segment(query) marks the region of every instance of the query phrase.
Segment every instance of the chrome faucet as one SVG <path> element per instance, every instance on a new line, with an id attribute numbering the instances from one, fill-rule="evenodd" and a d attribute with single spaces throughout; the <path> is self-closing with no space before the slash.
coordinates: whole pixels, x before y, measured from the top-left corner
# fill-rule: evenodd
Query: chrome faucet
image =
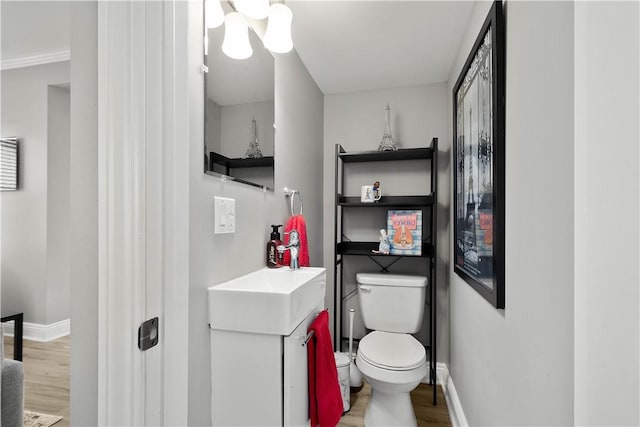
<path id="1" fill-rule="evenodd" d="M 300 241 L 299 234 L 297 230 L 292 230 L 289 232 L 285 232 L 284 234 L 289 236 L 289 244 L 285 246 L 286 245 L 281 245 L 277 246 L 277 250 L 282 254 L 285 250 L 289 250 L 290 254 L 290 269 L 298 269 L 299 267 L 298 254 L 299 256 Z"/>

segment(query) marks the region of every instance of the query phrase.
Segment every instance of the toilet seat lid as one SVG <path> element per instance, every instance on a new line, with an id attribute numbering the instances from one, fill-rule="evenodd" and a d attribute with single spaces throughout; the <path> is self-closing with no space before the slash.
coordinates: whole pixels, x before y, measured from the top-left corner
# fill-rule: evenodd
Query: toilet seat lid
<path id="1" fill-rule="evenodd" d="M 370 364 L 384 369 L 402 371 L 414 369 L 425 363 L 426 359 L 426 354 L 424 346 L 412 336 L 408 334 L 394 333 L 379 331 L 373 331 L 361 340 L 358 347 L 358 354 L 365 361 Z"/>

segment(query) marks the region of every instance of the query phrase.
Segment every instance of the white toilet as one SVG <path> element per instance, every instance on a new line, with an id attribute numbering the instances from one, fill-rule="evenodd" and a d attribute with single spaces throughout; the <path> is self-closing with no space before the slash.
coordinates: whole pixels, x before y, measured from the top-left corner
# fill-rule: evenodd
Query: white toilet
<path id="1" fill-rule="evenodd" d="M 426 353 L 423 345 L 410 334 L 417 332 L 421 327 L 424 310 L 427 277 L 401 275 L 358 273 L 356 276 L 360 305 L 365 327 L 373 331 L 360 340 L 358 347 L 356 364 L 371 387 L 371 398 L 365 413 L 365 423 L 366 427 L 379 426 L 416 426 L 417 422 L 409 394 L 427 375 Z"/>

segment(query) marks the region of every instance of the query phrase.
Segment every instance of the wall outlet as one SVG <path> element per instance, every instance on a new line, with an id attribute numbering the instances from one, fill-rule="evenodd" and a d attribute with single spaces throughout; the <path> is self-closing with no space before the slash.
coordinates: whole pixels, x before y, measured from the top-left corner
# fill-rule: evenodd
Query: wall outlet
<path id="1" fill-rule="evenodd" d="M 214 218 L 215 222 L 214 231 L 215 234 L 231 233 L 235 233 L 235 199 L 220 197 L 215 196 L 214 199 Z"/>

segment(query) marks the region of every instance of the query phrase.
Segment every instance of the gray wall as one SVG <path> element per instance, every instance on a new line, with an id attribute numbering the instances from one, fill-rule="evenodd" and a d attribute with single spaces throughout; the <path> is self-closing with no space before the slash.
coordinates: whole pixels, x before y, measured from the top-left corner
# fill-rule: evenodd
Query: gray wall
<path id="1" fill-rule="evenodd" d="M 70 197 L 71 215 L 70 222 L 71 244 L 70 251 L 73 262 L 71 266 L 71 334 L 72 338 L 70 372 L 70 413 L 72 425 L 85 426 L 97 425 L 98 419 L 98 199 L 98 117 L 97 102 L 98 98 L 97 19 L 97 2 L 71 2 L 71 79 L 73 86 L 71 98 Z"/>
<path id="2" fill-rule="evenodd" d="M 48 229 L 59 225 L 56 221 L 65 222 L 63 212 L 53 212 L 53 217 L 49 217 L 48 191 L 50 174 L 48 170 L 48 86 L 69 83 L 69 61 L 57 63 L 27 67 L 2 71 L 2 131 L 5 136 L 18 136 L 20 140 L 19 191 L 2 193 L 2 293 L 2 313 L 24 312 L 26 322 L 45 324 L 69 318 L 68 308 L 64 314 L 56 309 L 49 316 L 48 309 L 48 280 L 54 277 L 57 281 L 66 278 L 61 270 L 48 274 L 47 269 L 52 252 L 47 249 Z M 64 199 L 68 197 L 60 194 L 65 191 L 56 180 L 53 192 Z M 59 235 L 53 238 L 65 238 Z M 59 209 L 66 208 L 60 204 Z"/>
<path id="3" fill-rule="evenodd" d="M 69 208 L 70 188 L 69 174 L 70 158 L 70 93 L 68 87 L 48 86 L 48 106 L 47 131 L 48 135 L 47 150 L 47 270 L 46 290 L 47 324 L 57 321 L 70 318 L 70 212 Z"/>
<path id="4" fill-rule="evenodd" d="M 448 256 L 447 225 L 448 173 L 445 169 L 448 146 L 447 109 L 448 92 L 446 83 L 400 87 L 371 91 L 326 95 L 324 105 L 324 237 L 324 265 L 333 273 L 334 240 L 334 206 L 335 144 L 340 143 L 346 151 L 376 150 L 383 134 L 385 123 L 385 108 L 388 102 L 391 108 L 391 131 L 400 148 L 424 147 L 429 145 L 433 137 L 439 137 L 439 230 L 438 243 L 439 247 L 438 294 L 439 308 L 438 325 L 438 361 L 448 361 L 447 282 L 448 277 L 445 260 Z M 344 176 L 349 195 L 359 194 L 359 187 L 380 179 L 383 194 L 423 194 L 428 192 L 429 170 L 425 169 L 425 162 L 407 163 L 392 162 L 388 164 L 350 164 Z M 349 237 L 375 241 L 385 218 L 375 218 L 369 223 L 371 215 L 364 216 L 358 211 L 345 211 L 345 225 L 351 221 Z M 345 287 L 350 290 L 355 288 L 355 273 L 359 271 L 375 272 L 379 270 L 376 265 L 365 259 L 351 259 L 345 266 Z M 404 260 L 391 271 L 425 275 L 423 260 Z M 326 305 L 333 308 L 333 275 L 329 274 Z M 360 317 L 356 314 L 354 336 L 362 336 L 365 332 Z M 356 297 L 345 301 L 345 308 L 355 308 L 359 311 Z M 417 335 L 424 343 L 429 338 L 424 329 Z M 348 334 L 348 318 L 344 317 L 343 334 Z"/>
<path id="5" fill-rule="evenodd" d="M 206 97 L 207 109 L 207 148 L 205 152 L 208 154 L 212 151 L 219 153 L 222 153 L 221 143 L 221 139 L 219 136 L 221 133 L 221 107 L 217 104 Z"/>
<path id="6" fill-rule="evenodd" d="M 507 2 L 506 7 L 507 36 L 506 69 L 506 309 L 495 310 L 461 279 L 451 271 L 450 309 L 451 323 L 451 356 L 450 371 L 469 425 L 572 425 L 574 421 L 574 389 L 575 333 L 583 325 L 574 324 L 575 291 L 584 284 L 574 279 L 574 238 L 583 233 L 590 238 L 593 229 L 575 229 L 574 217 L 585 214 L 574 210 L 574 192 L 576 187 L 574 155 L 582 143 L 574 132 L 574 57 L 574 4 L 570 2 Z M 452 88 L 491 3 L 477 3 L 466 38 L 461 47 L 457 65 L 452 72 L 450 82 Z M 628 374 L 635 374 L 633 393 L 627 411 L 637 411 L 637 290 L 631 315 L 635 317 L 635 333 L 630 342 L 632 353 L 623 358 L 636 357 L 633 369 L 627 364 L 622 370 Z M 601 348 L 606 348 L 599 368 L 606 377 L 611 360 L 609 343 L 594 340 L 581 357 L 587 359 Z M 610 387 L 597 387 L 590 391 L 598 396 L 593 405 L 610 414 L 613 409 L 599 398 L 612 392 Z M 607 304 L 587 311 L 608 319 L 618 308 Z M 613 267 L 594 253 L 591 260 L 597 269 Z M 602 207 L 608 214 L 595 221 L 600 227 L 611 220 L 609 208 Z M 600 418 L 595 424 L 610 424 L 612 418 Z M 591 172 L 604 176 L 607 171 L 594 168 Z M 637 424 L 638 419 L 627 418 L 628 424 Z M 585 375 L 597 374 L 596 366 Z"/>
<path id="7" fill-rule="evenodd" d="M 575 3 L 575 140 L 574 144 L 575 248 L 574 256 L 575 280 L 575 392 L 574 425 L 640 425 L 640 304 L 640 272 L 638 268 L 640 257 L 640 192 L 640 151 L 639 147 L 640 129 L 638 122 L 640 115 L 640 4 L 636 2 L 603 2 Z"/>
<path id="8" fill-rule="evenodd" d="M 189 383 L 189 425 L 210 425 L 210 353 L 207 298 L 206 288 L 265 266 L 265 248 L 270 229 L 269 224 L 285 222 L 289 215 L 288 199 L 284 197 L 282 189 L 286 186 L 300 190 L 304 201 L 304 211 L 307 223 L 310 258 L 312 266 L 321 266 L 323 258 L 322 237 L 323 232 L 322 215 L 322 146 L 323 100 L 321 92 L 308 74 L 296 53 L 276 55 L 275 70 L 276 171 L 275 176 L 275 192 L 264 192 L 260 189 L 222 180 L 203 173 L 203 82 L 200 73 L 190 73 L 191 117 L 190 146 L 191 152 L 190 187 L 190 219 Z M 213 231 L 213 196 L 230 197 L 236 199 L 236 233 L 215 235 Z M 190 7 L 190 40 L 201 40 L 202 11 L 195 7 Z M 190 69 L 198 70 L 202 54 L 197 42 L 190 45 Z"/>
<path id="9" fill-rule="evenodd" d="M 263 155 L 268 156 L 273 155 L 274 139 L 273 122 L 274 106 L 272 101 L 263 101 L 225 106 L 220 106 L 211 100 L 207 98 L 207 128 L 208 144 L 207 153 L 213 151 L 231 158 L 242 157 L 246 152 L 251 136 L 252 118 L 256 119 L 257 136 Z"/>
<path id="10" fill-rule="evenodd" d="M 257 102 L 224 106 L 220 108 L 220 132 L 221 148 L 220 153 L 230 158 L 242 157 L 245 153 L 252 135 L 252 119 L 256 118 L 256 125 L 258 141 L 264 155 L 269 156 L 273 155 L 274 140 L 275 135 L 273 129 L 274 105 L 272 101 L 261 101 Z"/>

